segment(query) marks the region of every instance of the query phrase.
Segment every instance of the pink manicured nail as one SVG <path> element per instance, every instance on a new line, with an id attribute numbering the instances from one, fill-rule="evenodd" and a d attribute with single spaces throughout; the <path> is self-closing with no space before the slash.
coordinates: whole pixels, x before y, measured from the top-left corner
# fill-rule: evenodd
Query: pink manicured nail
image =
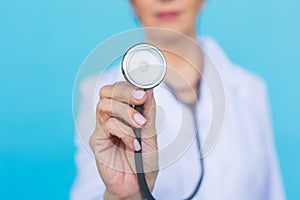
<path id="1" fill-rule="evenodd" d="M 141 147 L 137 139 L 135 139 L 133 144 L 134 146 L 135 151 L 140 151 L 141 149 Z"/>
<path id="2" fill-rule="evenodd" d="M 137 123 L 140 125 L 144 125 L 146 122 L 147 121 L 146 118 L 145 118 L 139 113 L 135 113 L 134 115 L 134 119 L 136 122 Z"/>
<path id="3" fill-rule="evenodd" d="M 133 97 L 134 98 L 138 100 L 142 99 L 145 94 L 145 91 L 141 90 L 135 90 L 132 95 Z"/>

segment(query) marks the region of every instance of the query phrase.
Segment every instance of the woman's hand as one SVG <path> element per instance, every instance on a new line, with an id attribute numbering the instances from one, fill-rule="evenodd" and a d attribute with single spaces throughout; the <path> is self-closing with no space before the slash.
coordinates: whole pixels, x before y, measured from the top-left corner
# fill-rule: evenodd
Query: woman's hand
<path id="1" fill-rule="evenodd" d="M 142 128 L 142 154 L 146 179 L 149 187 L 152 191 L 158 170 L 157 142 L 156 138 L 155 119 L 155 101 L 151 90 L 145 91 L 136 88 L 125 82 L 119 82 L 115 84 L 103 87 L 100 92 L 100 100 L 97 106 L 96 115 L 97 119 L 95 131 L 90 139 L 90 144 L 95 156 L 98 170 L 106 186 L 105 199 L 142 199 L 141 194 L 137 179 L 134 158 L 134 150 L 138 151 L 141 148 L 135 136 L 132 128 Z M 141 105 L 144 104 L 142 115 L 129 105 Z"/>

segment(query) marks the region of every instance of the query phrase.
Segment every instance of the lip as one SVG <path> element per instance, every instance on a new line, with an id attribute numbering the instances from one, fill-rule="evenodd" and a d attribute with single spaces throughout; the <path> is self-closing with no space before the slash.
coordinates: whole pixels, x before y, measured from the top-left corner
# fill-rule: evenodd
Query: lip
<path id="1" fill-rule="evenodd" d="M 171 20 L 175 18 L 179 15 L 179 12 L 177 11 L 161 11 L 163 12 L 158 12 L 156 15 L 159 19 L 164 20 Z"/>

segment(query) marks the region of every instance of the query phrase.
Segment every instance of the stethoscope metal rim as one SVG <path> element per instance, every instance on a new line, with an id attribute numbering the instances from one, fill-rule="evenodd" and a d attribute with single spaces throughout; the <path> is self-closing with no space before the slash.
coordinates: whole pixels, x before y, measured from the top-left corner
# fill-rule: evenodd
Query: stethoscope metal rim
<path id="1" fill-rule="evenodd" d="M 164 79 L 166 75 L 167 69 L 167 65 L 165 57 L 159 48 L 158 48 L 151 44 L 145 43 L 140 43 L 133 46 L 129 49 L 127 51 L 124 55 L 122 59 L 121 65 L 122 73 L 126 80 L 130 83 L 137 87 L 144 89 L 151 89 L 155 87 L 161 83 Z M 142 85 L 138 83 L 129 76 L 128 68 L 127 65 L 128 59 L 134 52 L 139 50 L 140 48 L 144 49 L 149 48 L 153 51 L 159 56 L 162 61 L 162 65 L 163 69 L 162 75 L 155 83 L 146 85 Z"/>

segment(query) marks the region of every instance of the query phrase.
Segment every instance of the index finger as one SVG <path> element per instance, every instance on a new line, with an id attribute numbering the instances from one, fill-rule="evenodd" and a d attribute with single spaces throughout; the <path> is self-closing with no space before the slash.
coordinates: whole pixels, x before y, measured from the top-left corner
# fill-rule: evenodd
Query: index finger
<path id="1" fill-rule="evenodd" d="M 128 83 L 129 82 L 118 82 L 112 85 L 108 85 L 101 88 L 100 93 L 100 99 L 106 98 L 111 99 L 113 99 L 121 102 L 130 104 L 135 105 L 139 105 L 143 104 L 146 101 L 147 97 L 146 92 L 142 89 L 135 87 Z"/>

